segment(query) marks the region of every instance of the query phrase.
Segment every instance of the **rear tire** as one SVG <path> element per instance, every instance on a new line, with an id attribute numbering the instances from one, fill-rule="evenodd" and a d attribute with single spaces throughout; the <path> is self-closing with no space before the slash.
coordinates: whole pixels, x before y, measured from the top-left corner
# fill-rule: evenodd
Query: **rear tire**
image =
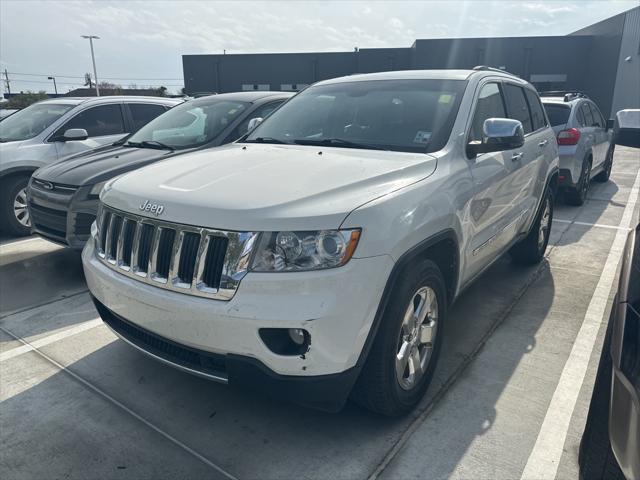
<path id="1" fill-rule="evenodd" d="M 377 333 L 365 364 L 352 393 L 352 399 L 369 410 L 387 416 L 398 416 L 408 413 L 420 402 L 431 382 L 440 352 L 443 336 L 443 326 L 446 321 L 447 307 L 447 299 L 445 283 L 441 272 L 435 263 L 427 259 L 418 260 L 401 274 L 384 313 Z M 425 304 L 426 313 L 418 308 Z"/>
<path id="2" fill-rule="evenodd" d="M 574 206 L 582 206 L 586 200 L 590 184 L 590 178 L 592 161 L 592 157 L 588 157 L 584 160 L 579 182 L 575 188 L 568 188 L 565 192 L 565 203 Z"/>
<path id="3" fill-rule="evenodd" d="M 613 157 L 615 146 L 616 145 L 612 143 L 608 149 L 606 158 L 605 163 L 603 167 L 603 171 L 598 174 L 595 178 L 595 180 L 601 183 L 605 183 L 609 180 L 612 168 L 613 161 Z"/>
<path id="4" fill-rule="evenodd" d="M 25 236 L 30 235 L 30 222 L 28 210 L 26 208 L 26 188 L 30 177 L 26 175 L 15 175 L 3 180 L 0 184 L 0 224 L 4 232 L 16 236 Z"/>
<path id="5" fill-rule="evenodd" d="M 538 213 L 529 233 L 526 237 L 511 248 L 510 253 L 515 263 L 526 265 L 531 265 L 539 263 L 543 259 L 548 243 L 552 224 L 554 204 L 552 190 L 548 187 L 546 191 Z"/>

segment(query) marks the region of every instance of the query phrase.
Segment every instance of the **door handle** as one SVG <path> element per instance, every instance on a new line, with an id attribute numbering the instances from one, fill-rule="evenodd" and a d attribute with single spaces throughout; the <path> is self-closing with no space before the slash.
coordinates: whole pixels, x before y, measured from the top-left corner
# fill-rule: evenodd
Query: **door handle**
<path id="1" fill-rule="evenodd" d="M 538 144 L 539 147 L 545 147 L 547 145 L 548 141 L 548 140 L 545 139 L 545 140 L 540 141 Z"/>
<path id="2" fill-rule="evenodd" d="M 518 152 L 520 153 L 514 153 L 512 156 L 512 161 L 517 161 L 521 160 L 523 156 L 523 152 Z"/>

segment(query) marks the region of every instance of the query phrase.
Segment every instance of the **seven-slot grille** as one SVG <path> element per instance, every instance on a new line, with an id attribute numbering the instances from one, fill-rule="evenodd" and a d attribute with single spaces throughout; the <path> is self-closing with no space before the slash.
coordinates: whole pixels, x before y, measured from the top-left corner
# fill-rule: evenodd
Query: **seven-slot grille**
<path id="1" fill-rule="evenodd" d="M 156 286 L 189 294 L 227 300 L 231 298 L 246 268 L 252 242 L 247 242 L 255 234 L 251 233 L 228 232 L 166 222 L 138 216 L 101 206 L 96 223 L 97 230 L 95 241 L 98 256 L 104 264 L 121 273 Z M 229 248 L 230 242 L 234 248 Z"/>

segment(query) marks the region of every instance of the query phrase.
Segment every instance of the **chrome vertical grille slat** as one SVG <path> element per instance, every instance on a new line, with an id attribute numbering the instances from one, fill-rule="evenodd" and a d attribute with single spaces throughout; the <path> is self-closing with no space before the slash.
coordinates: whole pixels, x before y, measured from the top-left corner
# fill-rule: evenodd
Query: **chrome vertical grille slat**
<path id="1" fill-rule="evenodd" d="M 120 229 L 120 234 L 117 238 L 116 255 L 116 264 L 120 267 L 122 264 L 123 251 L 124 243 L 124 239 L 126 227 L 128 220 L 123 217 Z"/>
<path id="2" fill-rule="evenodd" d="M 154 280 L 158 281 L 162 281 L 162 279 L 156 275 L 156 267 L 157 263 L 158 249 L 160 241 L 160 237 L 162 232 L 162 227 L 156 226 L 153 234 L 153 238 L 151 244 L 150 253 L 148 263 L 148 275 Z"/>
<path id="3" fill-rule="evenodd" d="M 227 301 L 232 298 L 240 282 L 247 272 L 247 268 L 255 233 L 249 232 L 232 232 L 172 223 L 119 211 L 102 205 L 99 212 L 95 242 L 99 259 L 107 266 L 126 276 L 153 286 L 191 295 Z"/>
<path id="4" fill-rule="evenodd" d="M 180 283 L 180 278 L 178 277 L 178 273 L 180 262 L 181 253 L 185 235 L 186 232 L 182 231 L 178 231 L 177 238 L 174 242 L 170 265 L 169 270 L 169 278 L 172 283 L 176 286 Z"/>
<path id="5" fill-rule="evenodd" d="M 196 258 L 196 267 L 194 270 L 194 276 L 191 288 L 192 292 L 196 292 L 204 286 L 203 280 L 202 280 L 205 267 L 206 254 L 208 249 L 210 238 L 207 232 L 202 232 L 201 237 L 199 249 Z"/>
<path id="6" fill-rule="evenodd" d="M 132 244 L 132 249 L 130 265 L 131 265 L 131 271 L 136 274 L 138 269 L 138 257 L 140 240 L 142 229 L 142 225 L 140 221 L 136 221 L 136 228 Z"/>
<path id="7" fill-rule="evenodd" d="M 117 215 L 111 213 L 108 226 L 106 232 L 106 239 L 104 251 L 106 259 L 109 263 L 115 263 L 115 259 L 111 255 L 111 248 L 113 237 L 113 231 L 115 223 L 116 223 Z"/>

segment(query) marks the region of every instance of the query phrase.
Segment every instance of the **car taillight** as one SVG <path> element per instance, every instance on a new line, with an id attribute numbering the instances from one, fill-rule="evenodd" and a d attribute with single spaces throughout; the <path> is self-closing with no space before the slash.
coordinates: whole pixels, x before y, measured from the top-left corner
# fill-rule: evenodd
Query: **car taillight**
<path id="1" fill-rule="evenodd" d="M 581 135 L 579 130 L 575 128 L 569 128 L 571 129 L 564 130 L 558 133 L 557 137 L 557 141 L 558 145 L 576 145 L 580 139 Z"/>

